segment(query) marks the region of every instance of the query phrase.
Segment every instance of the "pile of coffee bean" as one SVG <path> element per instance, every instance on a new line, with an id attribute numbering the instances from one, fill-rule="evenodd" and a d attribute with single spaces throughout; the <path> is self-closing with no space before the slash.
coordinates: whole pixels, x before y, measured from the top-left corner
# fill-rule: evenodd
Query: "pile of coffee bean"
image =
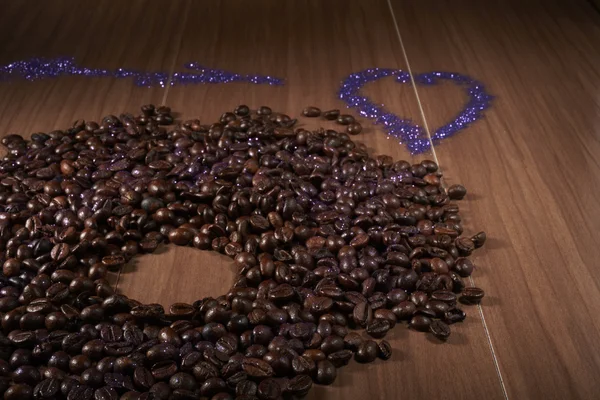
<path id="1" fill-rule="evenodd" d="M 464 283 L 475 267 L 467 257 L 487 239 L 483 232 L 465 238 L 455 199 L 461 199 L 467 191 L 457 184 L 444 191 L 438 166 L 432 160 L 414 164 L 384 156 L 370 157 L 364 145 L 352 142 L 346 133 L 323 129 L 312 131 L 294 127 L 298 121 L 264 106 L 253 112 L 245 105 L 223 114 L 217 123 L 206 125 L 195 119 L 175 124 L 170 108 L 146 105 L 139 115 L 106 116 L 101 122 L 77 122 L 69 129 L 33 134 L 29 141 L 18 135 L 6 135 L 1 141 L 8 153 L 0 162 L 0 317 L 0 388 L 5 400 L 48 399 L 272 399 L 306 395 L 313 383 L 332 384 L 339 369 L 353 359 L 362 364 L 392 357 L 391 345 L 382 338 L 397 324 L 406 323 L 414 330 L 428 332 L 443 341 L 450 336 L 450 325 L 466 318 L 458 303 L 477 304 L 485 293 Z M 220 252 L 233 258 L 239 274 L 227 295 L 172 305 L 167 311 L 160 304 L 144 304 L 115 292 L 105 277 L 139 254 L 150 253 L 166 242 Z M 354 125 L 352 120 L 335 110 L 323 113 L 325 118 Z M 307 108 L 303 115 L 322 115 L 317 108 Z M 186 268 L 203 268 L 192 262 Z"/>

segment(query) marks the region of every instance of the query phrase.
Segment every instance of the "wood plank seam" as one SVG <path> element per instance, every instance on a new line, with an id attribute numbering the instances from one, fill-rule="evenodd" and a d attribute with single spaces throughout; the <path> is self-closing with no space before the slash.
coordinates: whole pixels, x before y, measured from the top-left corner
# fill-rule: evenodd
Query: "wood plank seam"
<path id="1" fill-rule="evenodd" d="M 172 79 L 183 38 L 183 32 L 185 28 L 189 14 L 190 3 L 188 0 L 185 10 L 185 15 L 182 24 L 180 24 L 180 29 L 178 33 L 179 40 L 177 40 L 178 45 L 177 50 L 174 54 L 170 65 L 168 79 L 165 85 L 164 91 L 161 102 L 161 105 L 166 105 L 166 101 L 168 94 L 169 89 L 171 85 Z M 122 271 L 122 266 L 118 271 L 116 280 L 115 285 L 115 292 L 119 292 L 118 291 L 119 284 Z"/>
<path id="2" fill-rule="evenodd" d="M 393 8 L 390 0 L 386 0 L 387 2 L 397 36 L 410 77 L 421 116 L 426 134 L 429 141 L 433 157 L 440 170 L 440 171 L 444 171 L 439 161 L 432 139 L 423 107 L 414 78 L 408 57 Z M 490 352 L 504 398 L 509 400 L 508 393 L 504 381 L 492 340 L 485 318 L 482 306 L 479 303 L 477 306 L 488 344 Z M 446 190 L 446 185 L 445 180 L 442 176 L 441 185 L 444 190 Z M 472 286 L 476 286 L 472 275 L 469 279 Z"/>
<path id="3" fill-rule="evenodd" d="M 169 73 L 169 78 L 166 84 L 166 86 L 161 103 L 161 105 L 166 105 L 168 95 L 170 86 L 171 88 L 172 79 L 174 72 L 178 56 L 182 45 L 183 37 L 184 30 L 190 13 L 190 1 L 188 1 L 185 10 L 185 15 L 181 24 L 180 25 L 179 38 L 177 41 L 178 45 L 176 53 L 174 55 L 171 65 Z"/>

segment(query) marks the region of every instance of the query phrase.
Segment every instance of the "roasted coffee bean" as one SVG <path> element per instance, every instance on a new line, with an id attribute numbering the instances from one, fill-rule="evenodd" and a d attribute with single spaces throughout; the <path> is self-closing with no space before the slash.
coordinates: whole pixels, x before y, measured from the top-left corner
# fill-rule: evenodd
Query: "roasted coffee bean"
<path id="1" fill-rule="evenodd" d="M 455 240 L 455 245 L 460 255 L 465 256 L 469 256 L 475 248 L 475 245 L 471 239 L 463 237 L 460 237 Z"/>
<path id="2" fill-rule="evenodd" d="M 358 333 L 354 332 L 349 332 L 344 338 L 344 344 L 346 348 L 354 351 L 358 349 L 358 347 L 362 344 L 364 340 L 362 338 Z"/>
<path id="3" fill-rule="evenodd" d="M 242 362 L 242 368 L 249 376 L 259 378 L 269 377 L 274 375 L 274 372 L 272 368 L 269 364 L 262 360 L 254 358 L 245 358 Z"/>
<path id="4" fill-rule="evenodd" d="M 68 393 L 67 400 L 91 400 L 94 395 L 94 390 L 88 386 L 84 385 L 80 385 L 78 386 L 74 386 Z"/>
<path id="5" fill-rule="evenodd" d="M 369 335 L 375 338 L 383 338 L 391 328 L 391 324 L 389 320 L 385 319 L 379 319 L 377 318 L 370 322 L 367 326 L 366 330 Z"/>
<path id="6" fill-rule="evenodd" d="M 316 380 L 318 384 L 328 385 L 334 382 L 337 377 L 337 372 L 336 368 L 333 363 L 328 360 L 322 360 L 317 363 L 317 367 Z"/>
<path id="7" fill-rule="evenodd" d="M 360 363 L 369 363 L 373 361 L 377 358 L 378 352 L 378 346 L 376 342 L 372 340 L 366 340 L 359 346 L 355 354 L 355 360 Z"/>
<path id="8" fill-rule="evenodd" d="M 465 187 L 461 185 L 453 185 L 448 188 L 448 196 L 452 199 L 461 200 L 466 195 L 467 191 Z"/>
<path id="9" fill-rule="evenodd" d="M 361 124 L 354 122 L 347 125 L 346 132 L 350 135 L 357 135 L 362 132 L 362 128 Z"/>
<path id="10" fill-rule="evenodd" d="M 219 376 L 219 372 L 217 368 L 213 365 L 205 361 L 201 361 L 193 367 L 193 373 L 196 378 L 199 382 L 203 382 L 210 378 Z"/>
<path id="11" fill-rule="evenodd" d="M 454 270 L 462 277 L 468 277 L 472 274 L 474 270 L 474 266 L 471 260 L 470 260 L 466 258 L 460 258 L 455 261 Z"/>
<path id="12" fill-rule="evenodd" d="M 462 293 L 460 298 L 460 302 L 464 304 L 479 304 L 486 293 L 482 289 L 475 287 L 467 287 Z"/>
<path id="13" fill-rule="evenodd" d="M 357 304 L 354 308 L 353 313 L 353 318 L 355 323 L 360 326 L 365 327 L 372 321 L 373 317 L 373 312 L 371 307 L 368 303 L 365 302 Z"/>
<path id="14" fill-rule="evenodd" d="M 479 248 L 483 246 L 485 244 L 487 237 L 485 232 L 480 232 L 471 237 L 471 239 L 474 244 L 475 248 Z"/>
<path id="15" fill-rule="evenodd" d="M 143 367 L 137 367 L 134 371 L 133 377 L 133 381 L 136 386 L 143 390 L 148 390 L 155 382 L 154 378 L 149 370 Z"/>
<path id="16" fill-rule="evenodd" d="M 117 392 L 114 388 L 106 386 L 105 386 L 98 389 L 94 392 L 94 399 L 97 400 L 115 400 L 119 399 L 119 396 Z"/>
<path id="17" fill-rule="evenodd" d="M 433 320 L 429 326 L 429 331 L 437 338 L 443 341 L 446 341 L 450 335 L 451 331 L 449 326 L 445 323 L 443 321 L 437 320 Z"/>
<path id="18" fill-rule="evenodd" d="M 327 358 L 336 368 L 340 368 L 345 365 L 347 365 L 350 360 L 352 359 L 353 353 L 351 350 L 339 350 L 328 355 Z"/>
<path id="19" fill-rule="evenodd" d="M 277 380 L 272 378 L 268 378 L 263 380 L 258 384 L 257 393 L 260 399 L 269 400 L 276 400 L 280 397 L 282 393 L 282 389 Z"/>
<path id="20" fill-rule="evenodd" d="M 207 397 L 211 397 L 218 393 L 227 391 L 227 385 L 225 381 L 219 378 L 213 377 L 208 379 L 201 385 L 200 390 L 200 395 Z"/>
<path id="21" fill-rule="evenodd" d="M 182 246 L 186 246 L 191 242 L 194 237 L 194 235 L 192 231 L 188 229 L 184 228 L 176 228 L 171 231 L 168 236 L 170 242 Z"/>
<path id="22" fill-rule="evenodd" d="M 299 397 L 303 397 L 308 393 L 311 388 L 313 383 L 311 378 L 307 375 L 300 374 L 294 377 L 288 382 L 287 389 L 292 395 Z"/>
<path id="23" fill-rule="evenodd" d="M 341 337 L 334 335 L 325 338 L 321 343 L 320 348 L 325 354 L 330 354 L 342 350 L 344 347 L 344 341 Z"/>
<path id="24" fill-rule="evenodd" d="M 303 116 L 308 117 L 318 117 L 321 115 L 321 111 L 319 108 L 315 107 L 307 107 L 303 109 L 302 114 Z"/>
<path id="25" fill-rule="evenodd" d="M 457 308 L 453 308 L 445 312 L 444 317 L 444 321 L 449 324 L 452 324 L 458 322 L 462 322 L 466 318 L 466 314 L 462 310 Z"/>
<path id="26" fill-rule="evenodd" d="M 417 315 L 413 317 L 412 316 L 411 322 L 410 320 L 409 326 L 413 329 L 424 332 L 429 330 L 429 326 L 431 325 L 432 321 L 430 317 L 422 315 Z"/>
<path id="27" fill-rule="evenodd" d="M 328 120 L 335 120 L 339 117 L 340 113 L 340 110 L 334 109 L 335 110 L 331 110 L 323 112 L 323 117 Z"/>
<path id="28" fill-rule="evenodd" d="M 38 384 L 34 389 L 34 397 L 41 399 L 51 399 L 55 398 L 58 394 L 60 390 L 60 381 L 57 379 L 45 379 Z"/>
<path id="29" fill-rule="evenodd" d="M 382 340 L 378 345 L 378 355 L 380 359 L 386 360 L 390 359 L 392 355 L 392 349 L 390 343 L 385 340 Z"/>
<path id="30" fill-rule="evenodd" d="M 353 116 L 348 114 L 343 114 L 338 116 L 336 122 L 339 124 L 343 125 L 347 125 L 351 124 L 355 122 L 355 120 Z"/>
<path id="31" fill-rule="evenodd" d="M 171 376 L 177 372 L 177 364 L 173 361 L 168 360 L 166 361 L 161 361 L 156 363 L 152 366 L 151 371 L 152 375 L 155 379 L 160 380 L 167 378 Z"/>
<path id="32" fill-rule="evenodd" d="M 30 385 L 24 384 L 12 384 L 4 393 L 4 400 L 28 400 L 33 398 L 33 391 Z"/>
<path id="33" fill-rule="evenodd" d="M 255 382 L 248 380 L 242 380 L 242 381 L 236 384 L 235 390 L 235 394 L 238 396 L 254 396 L 257 394 L 258 386 Z"/>
<path id="34" fill-rule="evenodd" d="M 169 380 L 169 384 L 174 391 L 179 389 L 191 391 L 195 390 L 197 386 L 196 382 L 193 376 L 187 373 L 180 372 L 173 375 Z"/>

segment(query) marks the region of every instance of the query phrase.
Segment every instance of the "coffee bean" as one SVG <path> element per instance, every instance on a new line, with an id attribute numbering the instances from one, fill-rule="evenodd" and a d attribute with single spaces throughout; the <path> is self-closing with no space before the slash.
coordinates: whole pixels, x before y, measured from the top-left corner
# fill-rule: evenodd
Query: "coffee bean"
<path id="1" fill-rule="evenodd" d="M 417 315 L 413 317 L 412 318 L 409 324 L 410 328 L 414 329 L 418 331 L 422 331 L 424 332 L 429 330 L 429 326 L 431 325 L 432 321 L 430 317 L 422 315 Z"/>
<path id="2" fill-rule="evenodd" d="M 380 359 L 386 360 L 390 359 L 392 355 L 392 349 L 390 343 L 385 340 L 382 340 L 378 345 L 378 355 Z"/>
<path id="3" fill-rule="evenodd" d="M 355 122 L 354 116 L 346 114 L 343 114 L 338 116 L 336 121 L 338 124 L 345 125 L 349 125 Z"/>
<path id="4" fill-rule="evenodd" d="M 103 387 L 98 389 L 94 392 L 94 399 L 97 400 L 118 400 L 119 396 L 117 392 L 114 388 L 106 386 Z"/>
<path id="5" fill-rule="evenodd" d="M 257 114 L 262 115 L 270 115 L 272 112 L 271 108 L 270 108 L 267 106 L 262 106 L 257 110 Z"/>
<path id="6" fill-rule="evenodd" d="M 151 374 L 155 379 L 160 380 L 167 378 L 171 376 L 177 372 L 177 365 L 174 361 L 168 360 L 160 361 L 154 364 L 151 369 Z"/>
<path id="7" fill-rule="evenodd" d="M 151 372 L 147 369 L 143 367 L 137 367 L 134 371 L 133 377 L 133 381 L 136 386 L 144 390 L 148 390 L 155 382 Z"/>
<path id="8" fill-rule="evenodd" d="M 439 320 L 436 320 L 432 321 L 429 327 L 429 331 L 437 338 L 443 341 L 446 341 L 450 335 L 451 331 L 449 326 L 445 323 Z"/>
<path id="9" fill-rule="evenodd" d="M 193 376 L 184 372 L 180 372 L 173 375 L 169 380 L 169 384 L 173 390 L 178 390 L 178 389 L 191 391 L 195 390 L 197 385 L 195 380 Z"/>
<path id="10" fill-rule="evenodd" d="M 225 381 L 219 378 L 214 377 L 208 379 L 201 385 L 200 390 L 200 395 L 207 397 L 211 397 L 218 393 L 223 391 L 223 392 L 227 390 L 227 386 Z"/>
<path id="11" fill-rule="evenodd" d="M 60 389 L 60 381 L 57 379 L 45 379 L 38 384 L 34 389 L 34 397 L 42 399 L 50 399 L 54 398 L 58 393 Z"/>
<path id="12" fill-rule="evenodd" d="M 479 248 L 483 246 L 485 244 L 487 237 L 485 232 L 480 232 L 471 237 L 471 239 L 475 246 L 475 248 Z"/>
<path id="13" fill-rule="evenodd" d="M 302 374 L 294 377 L 288 382 L 287 389 L 292 395 L 299 397 L 303 397 L 308 393 L 312 386 L 312 379 L 307 375 L 302 375 Z"/>
<path id="14" fill-rule="evenodd" d="M 322 360 L 317 363 L 317 371 L 316 380 L 318 384 L 328 385 L 334 382 L 337 377 L 337 371 L 333 363 L 328 360 Z"/>
<path id="15" fill-rule="evenodd" d="M 108 267 L 109 268 L 114 268 L 118 267 L 122 265 L 126 262 L 125 258 L 121 255 L 115 255 L 111 256 L 106 256 L 102 258 L 102 263 Z"/>
<path id="16" fill-rule="evenodd" d="M 466 188 L 464 186 L 456 184 L 457 185 L 453 185 L 448 188 L 448 196 L 452 199 L 459 200 L 463 199 L 467 192 Z"/>
<path id="17" fill-rule="evenodd" d="M 344 341 L 341 337 L 334 335 L 325 338 L 321 343 L 320 348 L 325 354 L 330 354 L 342 350 L 344 347 Z"/>
<path id="18" fill-rule="evenodd" d="M 66 259 L 70 253 L 70 247 L 68 244 L 64 243 L 59 243 L 52 248 L 51 252 L 51 256 L 54 261 L 59 262 L 60 262 Z"/>
<path id="19" fill-rule="evenodd" d="M 372 340 L 366 340 L 359 346 L 355 354 L 355 360 L 360 363 L 369 363 L 373 361 L 377 358 L 378 352 L 378 347 L 376 342 Z"/>
<path id="20" fill-rule="evenodd" d="M 270 378 L 266 379 L 262 380 L 258 386 L 257 393 L 259 398 L 267 400 L 274 400 L 279 399 L 282 393 L 282 389 L 276 379 Z"/>
<path id="21" fill-rule="evenodd" d="M 30 385 L 23 384 L 14 384 L 9 387 L 4 393 L 4 400 L 28 400 L 33 398 L 33 391 Z"/>
<path id="22" fill-rule="evenodd" d="M 368 303 L 365 302 L 357 304 L 354 308 L 353 313 L 353 318 L 355 323 L 360 326 L 365 327 L 372 321 L 373 317 L 373 312 L 371 307 Z"/>
<path id="23" fill-rule="evenodd" d="M 321 115 L 321 111 L 319 108 L 315 107 L 307 107 L 303 109 L 302 114 L 303 116 L 308 117 L 318 117 Z"/>
<path id="24" fill-rule="evenodd" d="M 236 385 L 235 390 L 237 396 L 254 396 L 257 394 L 258 386 L 255 382 L 248 380 L 243 380 Z"/>
<path id="25" fill-rule="evenodd" d="M 331 110 L 323 112 L 322 116 L 326 119 L 329 120 L 335 120 L 339 117 L 340 113 L 340 110 L 334 109 L 335 110 Z"/>
<path id="26" fill-rule="evenodd" d="M 479 304 L 486 293 L 482 289 L 475 287 L 468 287 L 463 291 L 462 295 L 459 300 L 464 304 Z"/>
<path id="27" fill-rule="evenodd" d="M 193 373 L 196 378 L 199 382 L 203 382 L 212 377 L 218 377 L 219 373 L 218 369 L 213 365 L 205 361 L 201 361 L 193 367 Z"/>
<path id="28" fill-rule="evenodd" d="M 100 336 L 104 342 L 117 342 L 122 340 L 123 336 L 123 330 L 119 326 L 110 324 L 112 325 L 106 325 L 101 328 L 100 332 Z"/>
<path id="29" fill-rule="evenodd" d="M 184 246 L 188 245 L 192 241 L 194 234 L 189 229 L 181 228 L 176 228 L 169 233 L 168 237 L 169 241 L 177 245 Z"/>
<path id="30" fill-rule="evenodd" d="M 354 332 L 349 332 L 344 338 L 344 343 L 345 347 L 351 350 L 356 351 L 361 344 L 362 344 L 364 340 L 362 338 L 358 333 Z"/>
<path id="31" fill-rule="evenodd" d="M 259 359 L 253 358 L 245 358 L 242 362 L 242 368 L 249 376 L 259 378 L 274 376 L 274 372 L 271 366 L 267 363 Z"/>
<path id="32" fill-rule="evenodd" d="M 339 350 L 328 355 L 327 358 L 336 368 L 340 368 L 343 366 L 347 365 L 350 360 L 352 359 L 353 353 L 351 350 Z"/>
<path id="33" fill-rule="evenodd" d="M 391 324 L 389 320 L 385 319 L 373 319 L 373 321 L 368 324 L 366 330 L 369 335 L 375 338 L 383 338 L 391 328 Z"/>
<path id="34" fill-rule="evenodd" d="M 354 122 L 347 125 L 346 132 L 350 135 L 357 135 L 361 133 L 362 132 L 362 128 L 361 124 Z"/>
<path id="35" fill-rule="evenodd" d="M 460 255 L 465 256 L 469 256 L 475 248 L 475 245 L 471 239 L 463 237 L 462 237 L 455 239 L 455 245 Z"/>
<path id="36" fill-rule="evenodd" d="M 474 266 L 471 260 L 470 260 L 466 258 L 460 258 L 455 261 L 454 270 L 462 277 L 468 277 L 472 274 L 474 270 Z"/>
<path id="37" fill-rule="evenodd" d="M 453 308 L 445 312 L 444 317 L 444 321 L 449 324 L 452 324 L 457 322 L 461 322 L 466 318 L 466 314 L 462 310 L 457 308 Z"/>
<path id="38" fill-rule="evenodd" d="M 94 390 L 90 387 L 83 385 L 79 385 L 81 386 L 76 386 L 71 389 L 68 393 L 67 400 L 91 400 L 94 395 Z"/>
<path id="39" fill-rule="evenodd" d="M 456 300 L 457 298 L 456 294 L 450 291 L 443 290 L 439 290 L 432 293 L 431 298 L 433 300 L 441 301 L 452 306 L 452 305 L 456 304 Z"/>

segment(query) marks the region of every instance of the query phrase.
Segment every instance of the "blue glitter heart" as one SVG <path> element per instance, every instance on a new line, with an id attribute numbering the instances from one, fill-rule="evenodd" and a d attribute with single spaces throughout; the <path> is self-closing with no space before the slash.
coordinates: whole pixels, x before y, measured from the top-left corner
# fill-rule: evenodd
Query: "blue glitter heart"
<path id="1" fill-rule="evenodd" d="M 366 97 L 361 95 L 360 91 L 365 84 L 387 77 L 395 76 L 398 83 L 411 83 L 410 74 L 402 70 L 373 68 L 352 74 L 345 79 L 339 92 L 339 97 L 346 103 L 349 108 L 356 108 L 360 115 L 374 120 L 375 124 L 383 124 L 387 134 L 405 144 L 412 154 L 424 153 L 432 147 L 430 142 L 436 143 L 457 133 L 482 117 L 485 109 L 489 108 L 493 97 L 486 92 L 483 84 L 465 75 L 448 72 L 431 72 L 415 75 L 414 80 L 416 84 L 427 85 L 433 85 L 438 84 L 440 80 L 448 80 L 464 88 L 469 98 L 464 108 L 453 121 L 437 129 L 431 136 L 431 141 L 427 137 L 426 132 L 419 126 L 408 119 L 400 117 L 386 110 L 383 104 L 378 105 Z"/>

